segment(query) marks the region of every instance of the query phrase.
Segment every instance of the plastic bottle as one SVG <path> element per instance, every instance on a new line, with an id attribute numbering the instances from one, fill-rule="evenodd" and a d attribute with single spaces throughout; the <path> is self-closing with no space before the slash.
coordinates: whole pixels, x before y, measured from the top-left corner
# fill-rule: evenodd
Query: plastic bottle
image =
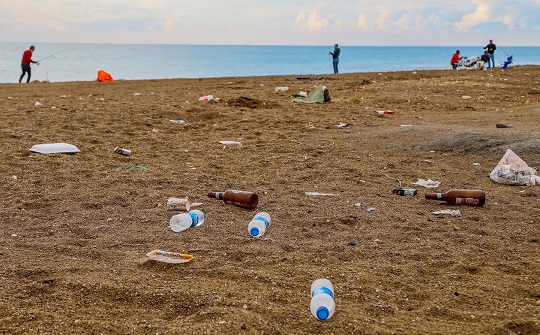
<path id="1" fill-rule="evenodd" d="M 456 189 L 452 189 L 445 193 L 426 193 L 425 196 L 426 199 L 437 200 L 442 200 L 454 205 L 484 206 L 485 200 L 485 192 L 481 190 L 472 190 Z"/>
<path id="2" fill-rule="evenodd" d="M 285 86 L 281 87 L 276 87 L 275 89 L 276 93 L 278 93 L 285 92 L 289 90 L 289 87 Z"/>
<path id="3" fill-rule="evenodd" d="M 170 220 L 169 228 L 175 232 L 180 232 L 192 227 L 200 226 L 204 222 L 206 215 L 202 211 L 198 210 L 193 210 L 186 213 L 178 214 L 173 216 Z"/>
<path id="4" fill-rule="evenodd" d="M 248 226 L 248 230 L 249 234 L 253 237 L 259 237 L 263 235 L 270 224 L 271 220 L 271 218 L 269 214 L 265 212 L 258 212 L 254 217 Z"/>
<path id="5" fill-rule="evenodd" d="M 258 204 L 258 196 L 256 193 L 244 191 L 234 190 L 227 190 L 224 192 L 209 192 L 208 197 L 214 198 L 222 200 L 226 203 L 230 203 L 237 206 L 252 209 L 256 208 Z"/>
<path id="6" fill-rule="evenodd" d="M 311 298 L 310 309 L 313 316 L 320 320 L 325 320 L 331 318 L 334 313 L 335 309 L 334 294 L 334 289 L 332 283 L 327 279 L 322 278 L 315 280 L 311 286 Z"/>

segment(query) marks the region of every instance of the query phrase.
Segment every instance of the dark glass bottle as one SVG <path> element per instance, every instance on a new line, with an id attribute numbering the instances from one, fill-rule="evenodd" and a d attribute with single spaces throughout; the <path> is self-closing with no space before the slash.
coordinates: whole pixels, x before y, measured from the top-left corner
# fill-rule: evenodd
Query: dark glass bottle
<path id="1" fill-rule="evenodd" d="M 426 193 L 425 196 L 426 199 L 437 200 L 442 200 L 454 205 L 484 206 L 485 200 L 485 192 L 481 190 L 471 190 L 457 189 L 453 189 L 443 193 Z"/>
<path id="2" fill-rule="evenodd" d="M 237 206 L 245 208 L 253 209 L 257 207 L 258 203 L 258 196 L 256 193 L 244 191 L 234 190 L 227 190 L 224 192 L 209 192 L 208 197 L 214 198 L 222 200 L 226 203 L 230 203 Z"/>

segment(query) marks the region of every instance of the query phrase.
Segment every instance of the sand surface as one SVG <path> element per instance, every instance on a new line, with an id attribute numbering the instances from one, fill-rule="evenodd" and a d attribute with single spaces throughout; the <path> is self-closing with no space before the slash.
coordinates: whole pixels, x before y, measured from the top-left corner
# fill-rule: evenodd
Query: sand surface
<path id="1" fill-rule="evenodd" d="M 509 147 L 533 168 L 540 168 L 540 66 L 526 66 L 483 71 L 429 71 L 327 75 L 299 79 L 296 75 L 284 76 L 99 82 L 0 84 L 1 187 L 0 266 L 0 333 L 5 334 L 540 334 L 540 186 L 505 186 L 492 181 L 488 176 Z M 453 206 L 423 197 L 432 190 L 411 184 L 421 178 L 442 182 L 435 192 L 458 188 L 484 190 L 488 196 L 484 207 Z M 169 197 L 187 197 L 208 215 L 203 225 L 177 234 L 167 227 L 174 213 L 165 206 Z M 329 278 L 335 287 L 336 311 L 332 318 L 322 323 L 309 314 L 310 284 L 319 277 Z M 257 210 L 248 210 L 206 197 L 208 192 L 230 189 L 253 191 L 260 196 Z M 316 85 L 327 85 L 333 98 L 329 103 L 310 105 L 290 102 L 294 93 L 313 90 Z M 192 262 L 176 265 L 145 261 L 147 252 L 157 249 L 193 254 Z M 258 211 L 269 212 L 273 220 L 265 236 L 251 239 L 246 225 Z M 76 145 L 80 153 L 45 155 L 28 151 L 34 144 L 60 142 Z M 391 193 L 398 184 L 419 190 L 417 196 L 401 196 Z M 445 209 L 460 209 L 461 217 L 436 216 L 430 212 Z M 113 152 L 117 146 L 133 151 L 129 158 Z M 290 86 L 290 91 L 276 95 L 275 86 Z M 217 101 L 201 102 L 198 97 L 213 94 Z M 222 140 L 242 142 L 234 147 L 218 143 Z M 392 110 L 394 115 L 377 116 L 377 110 Z M 333 194 L 329 196 L 307 196 L 306 191 Z M 496 128 L 497 123 L 511 124 L 513 128 Z M 185 120 L 187 125 L 169 121 Z"/>

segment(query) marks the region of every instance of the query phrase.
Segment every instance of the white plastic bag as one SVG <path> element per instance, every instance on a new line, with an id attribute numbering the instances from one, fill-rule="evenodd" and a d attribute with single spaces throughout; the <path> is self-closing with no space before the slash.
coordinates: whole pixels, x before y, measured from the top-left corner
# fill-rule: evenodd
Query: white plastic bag
<path id="1" fill-rule="evenodd" d="M 512 150 L 508 149 L 505 154 L 498 164 L 493 170 L 490 175 L 491 179 L 498 183 L 510 185 L 523 185 L 530 186 L 536 184 L 538 177 L 535 176 L 536 170 L 530 167 L 517 155 Z"/>

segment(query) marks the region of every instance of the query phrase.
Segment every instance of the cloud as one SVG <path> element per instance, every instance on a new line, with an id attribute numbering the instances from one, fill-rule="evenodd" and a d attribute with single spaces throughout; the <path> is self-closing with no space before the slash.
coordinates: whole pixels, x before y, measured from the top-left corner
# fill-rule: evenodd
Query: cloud
<path id="1" fill-rule="evenodd" d="M 342 21 L 339 19 L 335 19 L 333 14 L 321 14 L 321 8 L 314 8 L 309 10 L 302 10 L 297 16 L 295 22 L 295 27 L 301 30 L 306 30 L 310 32 L 319 32 L 327 29 L 338 30 L 342 25 Z"/>

